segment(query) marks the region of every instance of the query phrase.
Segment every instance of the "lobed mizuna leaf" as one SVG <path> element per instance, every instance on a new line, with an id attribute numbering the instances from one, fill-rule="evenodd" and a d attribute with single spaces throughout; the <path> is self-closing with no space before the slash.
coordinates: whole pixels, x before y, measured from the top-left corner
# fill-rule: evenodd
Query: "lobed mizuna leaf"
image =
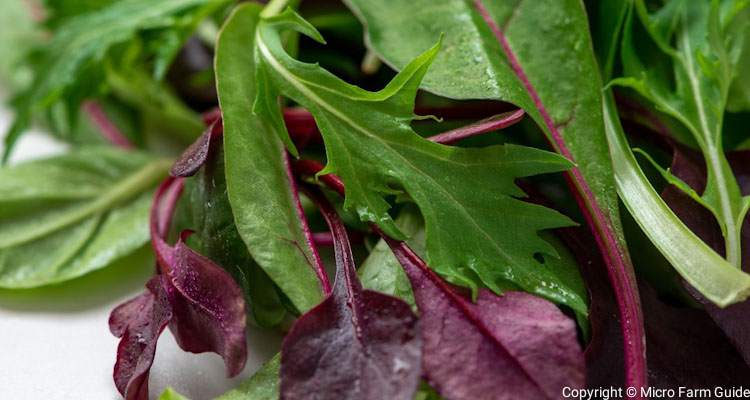
<path id="1" fill-rule="evenodd" d="M 411 59 L 444 31 L 444 50 L 427 73 L 423 85 L 426 90 L 454 99 L 493 99 L 507 101 L 520 107 L 537 122 L 553 149 L 577 165 L 568 171 L 568 182 L 605 258 L 611 282 L 620 305 L 629 386 L 641 387 L 646 385 L 642 321 L 637 288 L 620 221 L 618 203 L 601 112 L 601 83 L 591 45 L 587 16 L 580 0 L 503 1 L 423 0 L 405 2 L 394 0 L 346 0 L 347 4 L 366 26 L 368 46 L 396 69 L 403 70 Z"/>
<path id="2" fill-rule="evenodd" d="M 256 4 L 243 4 L 235 9 L 224 25 L 218 39 L 215 63 L 217 86 L 224 127 L 225 168 L 227 191 L 237 229 L 254 259 L 280 288 L 299 312 L 305 312 L 320 302 L 324 290 L 316 273 L 320 270 L 320 260 L 308 237 L 296 203 L 296 194 L 287 171 L 284 145 L 268 128 L 265 121 L 252 113 L 253 102 L 259 90 L 252 78 L 255 70 L 255 61 L 251 51 L 260 6 Z"/>
<path id="3" fill-rule="evenodd" d="M 67 154 L 6 167 L 0 169 L 0 288 L 30 288 L 69 280 L 109 265 L 114 261 L 142 247 L 148 240 L 148 210 L 152 188 L 166 175 L 171 160 L 158 158 L 140 152 L 124 151 L 103 147 L 85 147 Z"/>
<path id="4" fill-rule="evenodd" d="M 357 275 L 346 229 L 333 208 L 319 193 L 310 193 L 332 231 L 336 261 L 336 279 L 331 293 L 325 300 L 297 320 L 282 344 L 280 378 L 280 399 L 314 398 L 327 399 L 394 399 L 411 400 L 418 387 L 421 368 L 421 342 L 417 318 L 408 304 L 395 297 L 363 289 Z"/>
<path id="5" fill-rule="evenodd" d="M 522 292 L 506 292 L 502 297 L 481 289 L 475 305 L 457 293 L 432 272 L 426 264 L 402 242 L 384 236 L 409 278 L 420 313 L 423 347 L 423 373 L 430 384 L 445 398 L 455 400 L 484 398 L 503 399 L 559 399 L 563 387 L 580 388 L 584 386 L 584 359 L 576 336 L 575 323 L 559 311 L 552 303 Z"/>
<path id="6" fill-rule="evenodd" d="M 382 90 L 373 93 L 348 84 L 318 66 L 297 61 L 286 53 L 281 43 L 280 29 L 296 29 L 317 40 L 322 40 L 317 32 L 294 12 L 288 11 L 262 19 L 255 30 L 255 50 L 256 76 L 260 89 L 253 109 L 269 128 L 288 140 L 276 99 L 280 95 L 288 96 L 312 113 L 323 136 L 328 158 L 327 169 L 320 174 L 336 172 L 348 186 L 344 209 L 355 211 L 361 220 L 374 223 L 392 237 L 403 237 L 388 213 L 390 206 L 385 197 L 395 194 L 407 194 L 419 207 L 426 221 L 427 253 L 436 270 L 452 282 L 472 288 L 487 287 L 498 293 L 508 289 L 520 288 L 576 309 L 586 309 L 583 300 L 552 271 L 542 269 L 534 254 L 556 257 L 555 249 L 539 236 L 539 231 L 572 224 L 568 218 L 559 213 L 521 200 L 526 194 L 514 184 L 517 178 L 565 170 L 570 165 L 564 158 L 545 151 L 511 144 L 475 149 L 450 147 L 431 142 L 417 135 L 409 125 L 413 119 L 414 99 L 420 80 L 439 47 L 434 46 L 418 57 Z M 455 236 L 448 226 L 472 226 L 465 235 Z"/>
<path id="7" fill-rule="evenodd" d="M 652 14 L 647 11 L 645 3 L 639 0 L 625 22 L 621 53 L 624 76 L 616 79 L 611 83 L 630 87 L 649 100 L 663 112 L 679 121 L 692 134 L 692 138 L 704 154 L 708 173 L 707 185 L 701 196 L 701 203 L 713 213 L 720 225 L 725 238 L 725 255 L 728 262 L 738 268 L 741 261 L 741 226 L 750 204 L 750 197 L 741 196 L 738 184 L 725 157 L 722 142 L 722 125 L 735 66 L 745 35 L 734 38 L 729 29 L 722 29 L 722 24 L 732 24 L 733 18 L 748 10 L 748 5 L 737 3 L 721 22 L 719 2 L 671 1 Z M 652 40 L 635 40 L 638 20 L 643 26 Z M 648 52 L 649 45 L 657 50 Z"/>

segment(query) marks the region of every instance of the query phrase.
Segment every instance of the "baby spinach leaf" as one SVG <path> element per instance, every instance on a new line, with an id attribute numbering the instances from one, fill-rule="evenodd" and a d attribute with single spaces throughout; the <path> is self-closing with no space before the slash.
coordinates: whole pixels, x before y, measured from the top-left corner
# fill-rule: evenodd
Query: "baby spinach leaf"
<path id="1" fill-rule="evenodd" d="M 117 45 L 131 41 L 142 31 L 179 29 L 186 19 L 190 21 L 187 25 L 194 26 L 194 14 L 203 15 L 228 2 L 228 0 L 164 0 L 157 3 L 147 0 L 124 0 L 67 19 L 56 31 L 51 40 L 37 51 L 34 59 L 35 75 L 33 83 L 16 98 L 17 116 L 6 137 L 3 160 L 7 160 L 14 143 L 27 128 L 33 116 L 59 102 L 65 105 L 69 115 L 76 115 L 81 100 L 97 91 L 104 82 L 104 61 L 111 49 Z M 176 54 L 175 42 L 161 40 L 155 50 L 157 66 L 165 64 Z"/>
<path id="2" fill-rule="evenodd" d="M 333 208 L 321 193 L 309 192 L 329 226 L 332 234 L 336 261 L 336 278 L 332 292 L 325 300 L 297 320 L 282 343 L 280 378 L 280 399 L 314 398 L 379 400 L 385 398 L 390 399 L 411 400 L 417 389 L 421 368 L 421 342 L 416 316 L 411 310 L 408 304 L 394 297 L 363 289 L 358 277 L 345 227 Z"/>
<path id="3" fill-rule="evenodd" d="M 612 83 L 633 88 L 656 105 L 661 111 L 678 120 L 688 129 L 705 156 L 708 174 L 708 182 L 701 196 L 702 202 L 714 215 L 721 226 L 725 238 L 726 258 L 729 263 L 738 267 L 741 259 L 741 246 L 740 242 L 741 226 L 750 204 L 750 197 L 742 197 L 739 187 L 725 156 L 722 144 L 722 126 L 729 90 L 738 56 L 745 36 L 728 36 L 726 30 L 721 29 L 719 2 L 703 2 L 672 0 L 650 15 L 643 1 L 636 1 L 635 11 L 626 22 L 623 33 L 622 58 L 624 77 L 616 79 Z M 642 41 L 634 40 L 637 15 L 653 41 L 664 54 L 646 57 L 640 49 Z"/>
<path id="4" fill-rule="evenodd" d="M 108 265 L 113 261 L 134 251 L 148 241 L 147 221 L 151 190 L 166 173 L 172 161 L 152 157 L 143 153 L 121 151 L 104 147 L 81 149 L 72 153 L 0 169 L 0 287 L 23 288 L 40 286 L 71 279 Z"/>
<path id="5" fill-rule="evenodd" d="M 238 231 L 256 261 L 281 289 L 299 311 L 304 312 L 320 302 L 322 295 L 321 285 L 316 276 L 317 256 L 307 240 L 301 220 L 296 212 L 295 198 L 285 164 L 285 150 L 283 144 L 268 128 L 265 121 L 252 113 L 253 102 L 259 90 L 253 80 L 255 61 L 251 51 L 260 6 L 256 4 L 245 4 L 237 8 L 226 22 L 219 37 L 215 62 L 217 85 L 224 126 L 225 161 L 227 192 Z"/>
<path id="6" fill-rule="evenodd" d="M 509 144 L 476 149 L 450 147 L 431 142 L 417 135 L 408 125 L 413 119 L 414 98 L 420 80 L 438 49 L 436 45 L 418 57 L 381 91 L 369 92 L 346 83 L 316 65 L 302 63 L 290 57 L 283 49 L 279 31 L 288 28 L 298 30 L 321 42 L 318 32 L 296 14 L 288 10 L 282 14 L 262 19 L 255 33 L 256 78 L 261 88 L 253 110 L 282 137 L 288 137 L 275 99 L 282 93 L 307 108 L 315 118 L 326 145 L 328 165 L 320 174 L 339 173 L 347 187 L 344 209 L 356 211 L 361 220 L 374 223 L 391 236 L 404 238 L 388 214 L 390 206 L 385 196 L 406 192 L 416 202 L 425 218 L 427 237 L 427 253 L 436 270 L 451 281 L 475 289 L 485 285 L 498 293 L 507 288 L 521 288 L 564 304 L 581 300 L 553 274 L 539 269 L 534 253 L 556 255 L 554 249 L 538 235 L 538 231 L 572 224 L 568 218 L 552 210 L 520 200 L 526 194 L 515 185 L 515 178 L 565 170 L 570 164 L 562 157 L 541 150 Z M 472 226 L 464 235 L 456 235 L 451 227 Z"/>
<path id="7" fill-rule="evenodd" d="M 475 305 L 442 282 L 419 257 L 403 243 L 386 237 L 386 240 L 409 277 L 420 313 L 423 343 L 423 373 L 431 386 L 448 399 L 506 398 L 541 399 L 559 399 L 563 387 L 578 388 L 584 385 L 584 359 L 576 337 L 575 324 L 551 303 L 523 292 L 507 292 L 502 297 L 481 289 Z M 551 363 L 555 368 L 547 368 Z"/>

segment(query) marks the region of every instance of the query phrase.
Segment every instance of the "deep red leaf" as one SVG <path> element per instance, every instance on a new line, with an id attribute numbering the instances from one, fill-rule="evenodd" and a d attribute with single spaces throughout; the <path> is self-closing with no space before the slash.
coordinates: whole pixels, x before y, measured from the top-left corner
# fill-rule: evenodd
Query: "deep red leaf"
<path id="1" fill-rule="evenodd" d="M 116 387 L 126 400 L 148 400 L 148 375 L 153 362 L 158 338 L 172 317 L 171 308 L 166 293 L 163 289 L 161 276 L 154 276 L 147 284 L 147 290 L 142 294 L 115 308 L 111 314 L 109 321 L 110 329 L 114 335 L 121 338 L 117 351 L 117 359 L 114 369 L 113 375 Z"/>
<path id="2" fill-rule="evenodd" d="M 210 124 L 201 136 L 184 151 L 171 168 L 170 174 L 175 177 L 186 177 L 195 175 L 207 160 L 213 141 L 221 139 L 223 132 L 223 126 L 221 118 L 213 118 Z"/>
<path id="3" fill-rule="evenodd" d="M 318 204 L 332 232 L 337 269 L 333 292 L 319 304 L 298 319 L 283 342 L 281 360 L 281 399 L 347 399 L 368 400 L 395 399 L 412 400 L 420 378 L 421 344 L 417 320 L 408 304 L 394 297 L 363 289 L 357 277 L 346 229 L 330 205 L 318 194 L 311 196 Z"/>
<path id="4" fill-rule="evenodd" d="M 409 277 L 420 312 L 423 336 L 423 373 L 429 382 L 441 395 L 452 400 L 489 398 L 496 399 L 560 399 L 563 387 L 579 388 L 584 386 L 584 358 L 577 340 L 575 324 L 550 302 L 523 292 L 507 292 L 502 297 L 481 289 L 475 305 L 449 287 L 405 244 L 384 237 Z"/>
<path id="5" fill-rule="evenodd" d="M 174 206 L 182 188 L 182 181 L 169 178 L 158 190 L 152 210 L 151 225 L 151 233 L 152 243 L 161 273 L 165 278 L 165 289 L 173 309 L 173 317 L 169 325 L 179 345 L 186 351 L 197 353 L 208 351 L 215 352 L 224 358 L 228 375 L 233 376 L 240 372 L 244 366 L 247 354 L 245 330 L 246 326 L 246 314 L 244 296 L 241 289 L 230 275 L 222 268 L 207 258 L 195 252 L 184 243 L 184 233 L 174 247 L 168 245 L 164 239 Z M 160 203 L 165 199 L 166 205 Z"/>

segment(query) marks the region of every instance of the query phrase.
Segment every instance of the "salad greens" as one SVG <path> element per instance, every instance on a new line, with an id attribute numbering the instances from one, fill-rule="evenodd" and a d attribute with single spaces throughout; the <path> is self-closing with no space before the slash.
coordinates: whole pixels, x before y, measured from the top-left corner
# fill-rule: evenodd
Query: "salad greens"
<path id="1" fill-rule="evenodd" d="M 0 167 L 0 287 L 14 290 L 60 284 L 116 262 L 150 243 L 156 260 L 155 273 L 142 293 L 112 310 L 109 330 L 119 341 L 113 375 L 115 387 L 127 400 L 145 400 L 156 393 L 147 385 L 159 338 L 167 326 L 183 351 L 221 355 L 229 377 L 241 373 L 251 349 L 246 341 L 248 323 L 284 336 L 279 353 L 222 399 L 558 399 L 564 388 L 718 386 L 742 385 L 750 375 L 750 338 L 747 334 L 750 255 L 749 112 L 750 2 L 742 0 L 448 0 L 240 1 L 226 0 L 28 1 L 32 15 L 15 28 L 0 28 L 0 44 L 27 37 L 26 55 L 7 53 L 19 65 L 0 69 L 16 119 L 5 134 L 4 163 L 34 122 L 71 147 L 68 153 Z M 169 388 L 160 399 L 187 399 Z"/>

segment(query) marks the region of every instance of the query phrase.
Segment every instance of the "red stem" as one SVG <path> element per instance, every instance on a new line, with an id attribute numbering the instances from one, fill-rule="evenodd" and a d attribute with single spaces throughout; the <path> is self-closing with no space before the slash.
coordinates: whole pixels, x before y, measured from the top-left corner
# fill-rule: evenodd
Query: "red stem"
<path id="1" fill-rule="evenodd" d="M 108 117 L 98 102 L 91 100 L 82 103 L 83 110 L 88 114 L 90 119 L 98 128 L 102 136 L 115 146 L 125 149 L 131 149 L 135 147 L 133 145 L 129 140 Z"/>
<path id="2" fill-rule="evenodd" d="M 625 358 L 625 384 L 630 387 L 647 387 L 647 374 L 644 330 L 639 295 L 632 266 L 626 249 L 621 246 L 606 214 L 600 207 L 594 195 L 579 169 L 574 166 L 565 177 L 572 190 L 589 226 L 594 234 L 598 246 L 607 265 L 609 278 L 614 290 L 618 305 L 622 329 Z M 515 55 L 505 35 L 492 18 L 481 0 L 474 0 L 475 7 L 500 44 L 511 67 L 530 95 L 550 134 L 550 143 L 556 151 L 570 160 L 575 161 L 563 138 Z M 628 398 L 641 399 L 640 390 L 633 396 Z"/>
<path id="3" fill-rule="evenodd" d="M 307 244 L 311 251 L 313 260 L 312 263 L 325 295 L 331 294 L 331 285 L 320 256 L 311 231 L 299 197 L 299 191 L 297 183 L 293 173 L 290 157 L 287 151 L 283 149 L 283 157 L 285 169 L 289 183 L 290 188 L 295 205 L 295 209 L 297 216 L 300 221 Z"/>
<path id="4" fill-rule="evenodd" d="M 500 114 L 490 117 L 469 125 L 429 137 L 430 141 L 443 144 L 451 144 L 464 139 L 512 126 L 521 120 L 525 114 L 523 110 L 519 109 L 514 111 Z"/>

